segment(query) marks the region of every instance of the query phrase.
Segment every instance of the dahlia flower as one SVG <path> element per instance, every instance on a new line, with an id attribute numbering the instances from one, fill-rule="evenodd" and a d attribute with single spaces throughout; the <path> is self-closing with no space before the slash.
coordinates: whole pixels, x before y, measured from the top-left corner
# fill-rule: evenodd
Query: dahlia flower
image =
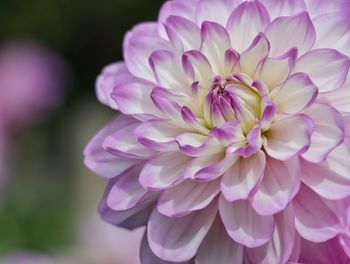
<path id="1" fill-rule="evenodd" d="M 145 225 L 147 229 L 141 247 L 140 258 L 142 263 L 277 263 L 298 262 L 300 255 L 301 239 L 312 248 L 335 247 L 346 255 L 350 250 L 349 210 L 344 205 L 350 194 L 350 83 L 348 76 L 350 64 L 350 26 L 348 2 L 341 1 L 235 0 L 175 0 L 166 2 L 161 9 L 158 21 L 139 24 L 126 34 L 124 41 L 124 61 L 108 65 L 97 79 L 97 96 L 101 102 L 121 112 L 89 142 L 84 152 L 86 166 L 109 181 L 99 208 L 102 218 L 109 223 L 131 229 Z"/>

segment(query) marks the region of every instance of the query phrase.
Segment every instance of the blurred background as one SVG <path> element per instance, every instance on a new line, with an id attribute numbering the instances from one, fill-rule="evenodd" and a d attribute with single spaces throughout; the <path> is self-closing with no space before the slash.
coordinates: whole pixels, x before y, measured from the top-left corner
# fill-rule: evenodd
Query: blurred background
<path id="1" fill-rule="evenodd" d="M 96 209 L 106 183 L 88 171 L 83 164 L 82 150 L 90 138 L 116 113 L 98 102 L 95 95 L 95 79 L 103 67 L 112 62 L 122 60 L 122 40 L 126 31 L 139 22 L 156 20 L 162 0 L 101 0 L 97 1 L 45 0 L 0 0 L 0 7 L 0 260 L 0 264 L 57 263 L 68 264 L 72 263 L 97 264 L 138 264 L 138 249 L 143 230 L 137 230 L 130 232 L 118 229 L 103 222 L 99 218 Z"/>

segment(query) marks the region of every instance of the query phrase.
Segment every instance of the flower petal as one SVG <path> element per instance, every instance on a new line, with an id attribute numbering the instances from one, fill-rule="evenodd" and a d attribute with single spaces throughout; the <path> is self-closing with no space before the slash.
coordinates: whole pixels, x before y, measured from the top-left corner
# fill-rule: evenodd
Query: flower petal
<path id="1" fill-rule="evenodd" d="M 339 238 L 333 238 L 325 242 L 320 243 L 316 243 L 303 239 L 302 242 L 302 248 L 300 257 L 299 261 L 302 263 L 309 263 L 326 264 L 333 263 L 346 264 L 349 260 L 347 256 L 344 252 L 339 243 Z"/>
<path id="2" fill-rule="evenodd" d="M 271 240 L 266 244 L 256 248 L 247 249 L 246 254 L 250 262 L 248 263 L 259 263 L 263 264 L 278 263 L 289 263 L 288 261 L 292 253 L 294 244 L 295 236 L 294 213 L 291 205 L 284 210 L 275 216 L 275 220 L 276 226 Z"/>
<path id="3" fill-rule="evenodd" d="M 350 76 L 349 74 L 347 82 L 344 84 L 342 88 L 334 90 L 330 92 L 324 93 L 319 94 L 317 101 L 323 103 L 330 105 L 336 108 L 338 111 L 343 112 L 350 113 Z"/>
<path id="4" fill-rule="evenodd" d="M 213 2 L 215 1 L 209 0 L 200 0 L 197 7 L 196 12 L 196 20 L 198 25 L 201 25 L 203 22 L 208 21 L 215 22 L 221 24 L 222 26 L 226 26 L 227 21 L 230 15 L 234 9 L 237 5 L 238 0 L 220 0 Z"/>
<path id="5" fill-rule="evenodd" d="M 291 16 L 296 15 L 304 11 L 307 11 L 304 1 L 286 0 L 261 0 L 261 1 L 265 6 L 269 13 L 273 19 L 277 17 L 287 16 Z"/>
<path id="6" fill-rule="evenodd" d="M 266 134 L 266 139 L 264 143 L 264 147 L 268 155 L 276 159 L 283 160 L 287 160 L 294 156 L 299 155 L 303 153 L 307 150 L 310 145 L 311 141 L 311 137 L 313 130 L 313 123 L 311 119 L 305 115 L 298 114 L 294 116 L 290 117 L 274 122 L 269 130 Z"/>
<path id="7" fill-rule="evenodd" d="M 131 74 L 137 77 L 154 82 L 155 80 L 154 74 L 149 64 L 149 58 L 152 53 L 157 50 L 172 50 L 171 43 L 164 40 L 159 37 L 151 36 L 146 36 L 138 34 L 134 34 L 130 33 L 133 35 L 128 34 L 124 43 L 124 56 L 125 62 Z"/>
<path id="8" fill-rule="evenodd" d="M 304 72 L 308 75 L 318 88 L 320 92 L 328 92 L 340 88 L 344 83 L 348 74 L 350 66 L 350 58 L 342 54 L 335 50 L 329 49 L 318 49 L 310 52 L 301 57 L 297 62 L 294 72 Z"/>
<path id="9" fill-rule="evenodd" d="M 296 228 L 299 234 L 306 239 L 310 241 L 317 242 L 323 242 L 337 235 L 338 231 L 339 220 L 333 211 L 329 207 L 325 200 L 320 197 L 315 193 L 308 188 L 304 186 L 302 186 L 298 194 L 293 201 L 293 207 L 295 211 L 296 221 Z"/>
<path id="10" fill-rule="evenodd" d="M 177 136 L 176 141 L 179 145 L 180 150 L 183 154 L 194 157 L 198 157 L 210 155 L 214 155 L 218 153 L 223 151 L 224 149 L 222 145 L 220 145 L 218 141 L 212 138 L 208 138 L 208 137 L 200 134 L 189 132 L 181 134 Z"/>
<path id="11" fill-rule="evenodd" d="M 328 199 L 341 199 L 346 197 L 350 195 L 350 165 L 348 159 L 350 152 L 350 143 L 346 141 L 346 142 L 341 145 L 332 151 L 324 162 L 317 164 L 312 163 L 302 160 L 302 181 L 318 194 Z"/>
<path id="12" fill-rule="evenodd" d="M 245 1 L 234 10 L 231 15 L 227 23 L 226 27 L 231 39 L 231 43 L 234 50 L 241 52 L 245 50 L 251 43 L 258 33 L 264 32 L 266 28 L 270 22 L 270 18 L 269 13 L 266 9 L 264 5 L 259 2 L 260 1 Z"/>
<path id="13" fill-rule="evenodd" d="M 135 158 L 146 159 L 152 157 L 156 152 L 147 148 L 137 141 L 137 138 L 133 135 L 134 130 L 141 124 L 136 119 L 135 122 L 125 126 L 122 128 L 112 133 L 108 136 L 106 138 L 103 142 L 102 146 L 106 150 L 112 154 L 123 157 L 128 158 Z"/>
<path id="14" fill-rule="evenodd" d="M 256 187 L 259 183 L 264 173 L 266 161 L 265 155 L 263 151 L 260 151 L 248 158 L 240 158 L 223 176 L 221 182 L 221 189 L 224 196 L 230 202 L 241 199 L 246 199 L 255 191 Z"/>
<path id="15" fill-rule="evenodd" d="M 105 191 L 103 198 L 100 203 L 98 210 L 100 215 L 103 220 L 114 225 L 129 229 L 131 230 L 138 227 L 146 225 L 148 221 L 151 212 L 160 194 L 156 193 L 148 192 L 143 198 L 136 203 L 134 207 L 126 210 L 114 210 L 110 208 L 107 204 L 107 198 L 109 195 L 111 190 L 115 183 L 116 179 L 112 179 L 109 183 Z"/>
<path id="16" fill-rule="evenodd" d="M 190 77 L 191 81 L 198 81 L 200 85 L 204 88 L 209 87 L 212 81 L 212 71 L 211 66 L 207 58 L 200 52 L 195 50 L 190 50 L 192 51 L 185 52 L 182 57 L 182 63 L 184 70 L 189 77 Z"/>
<path id="17" fill-rule="evenodd" d="M 275 226 L 275 222 L 273 216 L 261 216 L 256 213 L 251 207 L 247 201 L 241 200 L 233 202 L 229 202 L 222 196 L 220 196 L 219 205 L 219 209 L 222 220 L 229 235 L 235 241 L 248 247 L 256 247 L 262 245 L 271 239 Z"/>
<path id="18" fill-rule="evenodd" d="M 111 95 L 114 88 L 120 84 L 126 82 L 130 82 L 135 80 L 135 77 L 130 74 L 124 62 L 117 62 L 119 63 L 114 63 L 107 66 L 103 69 L 101 74 L 97 77 L 96 84 L 96 91 L 97 97 L 100 102 L 114 109 L 118 109 L 116 102 L 112 99 Z"/>
<path id="19" fill-rule="evenodd" d="M 306 74 L 302 73 L 296 73 L 288 78 L 288 79 L 283 85 L 276 93 L 278 93 L 274 96 L 274 100 L 277 104 L 279 113 L 295 114 L 301 111 L 313 103 L 317 97 L 318 91 L 317 87 L 315 86 Z"/>
<path id="20" fill-rule="evenodd" d="M 140 143 L 144 145 L 148 148 L 158 151 L 174 151 L 178 150 L 178 146 L 175 140 L 177 136 L 185 131 L 181 128 L 177 127 L 165 121 L 159 120 L 152 120 L 143 123 L 134 130 L 134 134 Z"/>
<path id="21" fill-rule="evenodd" d="M 120 111 L 125 114 L 130 115 L 138 119 L 145 120 L 152 118 L 156 116 L 161 116 L 161 113 L 154 104 L 151 99 L 151 92 L 154 86 L 154 85 L 147 83 L 133 82 L 121 84 L 114 89 L 112 95 L 118 106 Z"/>
<path id="22" fill-rule="evenodd" d="M 241 54 L 239 62 L 239 67 L 240 65 L 241 72 L 243 72 L 250 76 L 252 79 L 255 75 L 256 71 L 258 65 L 261 60 L 267 57 L 269 53 L 270 45 L 265 35 L 261 33 L 253 40 L 253 41 L 249 48 Z"/>
<path id="23" fill-rule="evenodd" d="M 235 242 L 229 237 L 223 224 L 219 217 L 216 218 L 211 228 L 206 237 L 202 243 L 198 251 L 196 256 L 196 260 L 201 264 L 209 264 L 216 263 L 220 264 L 233 263 L 241 263 L 243 256 L 243 246 Z"/>
<path id="24" fill-rule="evenodd" d="M 167 34 L 164 25 L 168 17 L 173 15 L 174 16 L 178 16 L 194 21 L 195 17 L 195 11 L 197 4 L 198 0 L 177 0 L 175 1 L 166 1 L 161 8 L 159 13 L 158 24 L 159 35 L 164 38 L 167 39 Z"/>
<path id="25" fill-rule="evenodd" d="M 202 42 L 201 51 L 208 59 L 212 67 L 213 72 L 218 75 L 225 76 L 225 51 L 231 48 L 231 44 L 229 35 L 224 27 L 216 23 L 204 21 L 202 25 L 201 30 L 201 36 Z"/>
<path id="26" fill-rule="evenodd" d="M 311 137 L 311 144 L 309 148 L 302 156 L 305 160 L 312 162 L 318 163 L 324 160 L 331 151 L 336 147 L 343 142 L 344 138 L 344 121 L 342 115 L 334 108 L 324 104 L 315 104 L 306 111 L 307 115 L 312 118 L 313 122 L 315 126 L 314 131 Z"/>
<path id="27" fill-rule="evenodd" d="M 265 34 L 269 40 L 271 45 L 271 49 L 270 51 L 271 55 L 277 56 L 285 53 L 289 50 L 295 47 L 297 48 L 300 55 L 304 54 L 311 49 L 314 44 L 316 38 L 316 34 L 315 29 L 311 21 L 307 12 L 303 12 L 297 15 L 288 17 L 280 17 L 274 20 L 268 27 Z"/>
<path id="28" fill-rule="evenodd" d="M 204 208 L 210 204 L 220 191 L 219 182 L 218 180 L 205 183 L 200 183 L 189 179 L 163 192 L 158 201 L 158 211 L 162 214 L 169 217 L 182 217 L 191 213 L 191 212 L 200 210 Z"/>
<path id="29" fill-rule="evenodd" d="M 298 159 L 291 159 L 287 161 L 280 161 L 267 157 L 265 172 L 262 180 L 257 191 L 251 200 L 251 204 L 255 211 L 262 215 L 271 215 L 281 211 L 286 208 L 289 202 L 291 201 L 298 191 L 300 186 L 300 168 Z"/>
<path id="30" fill-rule="evenodd" d="M 143 166 L 138 165 L 130 168 L 122 173 L 116 180 L 112 185 L 106 200 L 107 206 L 113 210 L 126 210 L 131 208 L 135 206 L 142 200 L 146 198 L 148 191 L 143 188 L 140 184 L 138 180 L 138 176 Z"/>
<path id="31" fill-rule="evenodd" d="M 166 189 L 176 184 L 182 180 L 184 175 L 185 171 L 189 165 L 191 158 L 188 157 L 177 152 L 169 152 L 160 155 L 157 157 L 148 161 L 145 165 L 140 174 L 139 180 L 142 186 L 147 189 L 151 190 L 155 190 Z"/>
<path id="32" fill-rule="evenodd" d="M 266 85 L 270 91 L 274 88 L 283 83 L 288 77 L 293 67 L 294 67 L 297 56 L 297 49 L 292 49 L 285 54 L 279 57 L 268 57 L 260 61 L 259 65 L 258 65 L 254 79 L 262 81 Z"/>
<path id="33" fill-rule="evenodd" d="M 108 136 L 113 132 L 117 131 L 121 128 L 136 121 L 128 116 L 120 115 L 114 119 L 96 134 L 90 141 L 84 150 L 84 162 L 87 167 L 88 168 L 95 173 L 100 176 L 109 179 L 117 176 L 121 173 L 127 169 L 140 162 L 140 160 L 136 159 L 127 159 L 123 158 L 113 155 L 105 150 L 102 146 L 104 140 Z"/>
<path id="34" fill-rule="evenodd" d="M 202 210 L 180 218 L 169 218 L 160 214 L 156 208 L 153 211 L 149 219 L 147 231 L 149 244 L 154 254 L 162 259 L 177 262 L 185 261 L 191 259 L 196 253 L 201 243 L 208 232 L 212 224 L 217 213 L 217 203 L 213 202 L 210 206 Z"/>
<path id="35" fill-rule="evenodd" d="M 147 237 L 147 233 L 145 233 L 141 244 L 140 253 L 140 260 L 142 264 L 192 264 L 192 262 L 191 261 L 179 262 L 172 262 L 163 260 L 157 257 L 152 251 L 149 245 Z"/>
<path id="36" fill-rule="evenodd" d="M 349 15 L 338 12 L 339 13 L 329 13 L 316 17 L 313 21 L 316 30 L 317 38 L 315 48 L 331 48 L 336 50 L 350 57 L 350 50 L 349 52 L 350 42 L 350 36 Z"/>
<path id="37" fill-rule="evenodd" d="M 150 55 L 149 62 L 153 70 L 158 84 L 166 88 L 170 88 L 174 90 L 180 90 L 178 91 L 188 92 L 187 86 L 188 88 L 190 85 L 187 81 L 184 73 L 179 62 L 176 57 L 172 52 L 165 50 L 157 50 Z"/>
<path id="38" fill-rule="evenodd" d="M 198 26 L 193 22 L 183 17 L 179 16 L 171 16 L 167 18 L 165 25 L 168 34 L 171 41 L 177 45 L 179 45 L 181 50 L 187 51 L 188 50 L 199 49 L 201 44 L 200 34 L 200 30 Z"/>

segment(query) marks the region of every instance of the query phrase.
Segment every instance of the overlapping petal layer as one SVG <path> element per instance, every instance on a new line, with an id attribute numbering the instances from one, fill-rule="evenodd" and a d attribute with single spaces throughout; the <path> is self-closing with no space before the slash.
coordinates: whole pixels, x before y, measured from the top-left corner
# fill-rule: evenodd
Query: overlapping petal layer
<path id="1" fill-rule="evenodd" d="M 125 63 L 111 65 L 103 71 L 97 82 L 97 94 L 102 102 L 122 113 L 98 133 L 85 150 L 86 166 L 110 181 L 100 208 L 101 215 L 106 221 L 129 228 L 147 224 L 147 230 L 142 247 L 141 256 L 142 263 L 266 263 L 287 263 L 309 258 L 300 249 L 303 244 L 317 248 L 343 247 L 345 252 L 350 252 L 348 210 L 350 190 L 350 121 L 349 117 L 350 85 L 348 74 L 350 65 L 350 25 L 349 12 L 342 1 L 320 1 L 317 6 L 316 1 L 262 0 L 245 1 L 241 0 L 173 0 L 165 3 L 161 10 L 158 23 L 144 23 L 133 28 L 125 37 L 124 46 Z M 328 239 L 339 239 L 338 243 L 326 244 Z"/>

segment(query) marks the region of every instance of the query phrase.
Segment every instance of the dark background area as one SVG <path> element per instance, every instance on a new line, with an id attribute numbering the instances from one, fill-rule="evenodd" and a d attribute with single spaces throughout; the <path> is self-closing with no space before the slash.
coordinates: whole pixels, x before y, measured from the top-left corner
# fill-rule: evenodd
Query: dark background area
<path id="1" fill-rule="evenodd" d="M 105 65 L 122 59 L 122 42 L 124 34 L 134 25 L 140 22 L 156 20 L 159 9 L 164 1 L 158 0 L 105 0 L 93 1 L 51 0 L 28 0 L 22 1 L 0 0 L 0 45 L 13 40 L 34 40 L 47 47 L 62 57 L 67 63 L 70 74 L 65 88 L 65 101 L 60 108 L 52 112 L 46 120 L 24 130 L 16 131 L 12 138 L 11 151 L 11 169 L 8 181 L 3 194 L 4 198 L 0 207 L 0 256 L 16 249 L 34 250 L 41 252 L 51 252 L 53 248 L 66 247 L 73 242 L 74 225 L 72 220 L 79 209 L 79 201 L 89 196 L 98 197 L 102 194 L 92 186 L 85 191 L 86 196 L 79 197 L 80 183 L 95 177 L 83 167 L 82 149 L 92 135 L 115 113 L 99 103 L 95 96 L 94 86 L 96 77 Z M 98 202 L 98 198 L 93 202 L 92 207 L 96 206 Z"/>

